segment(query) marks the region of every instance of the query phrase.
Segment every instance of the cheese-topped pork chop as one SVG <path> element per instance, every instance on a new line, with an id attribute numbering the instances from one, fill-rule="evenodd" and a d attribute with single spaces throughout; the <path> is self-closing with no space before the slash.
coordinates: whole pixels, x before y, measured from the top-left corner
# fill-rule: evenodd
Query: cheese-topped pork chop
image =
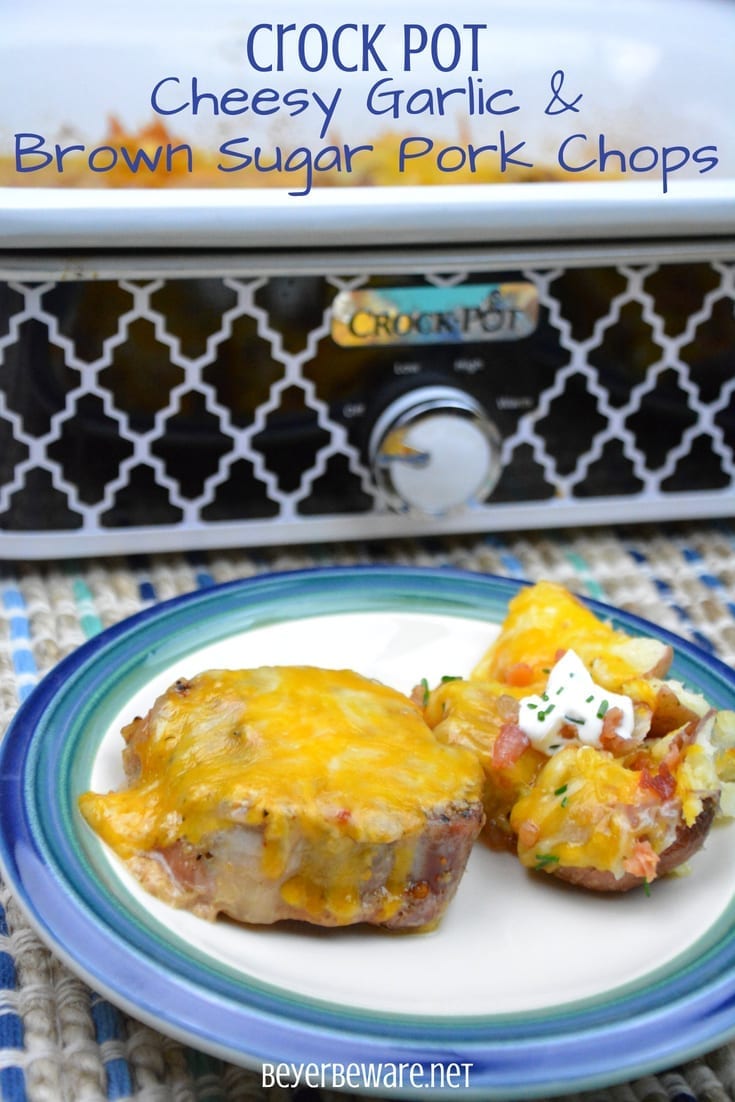
<path id="1" fill-rule="evenodd" d="M 394 928 L 434 926 L 454 894 L 483 821 L 481 767 L 470 749 L 442 744 L 426 724 L 419 708 L 401 693 L 355 673 L 304 667 L 264 667 L 250 670 L 211 670 L 174 684 L 156 700 L 148 714 L 124 727 L 126 788 L 106 794 L 84 793 L 79 804 L 86 820 L 149 891 L 169 903 L 212 919 L 219 913 L 256 925 L 291 918 L 329 927 L 369 922 Z"/>

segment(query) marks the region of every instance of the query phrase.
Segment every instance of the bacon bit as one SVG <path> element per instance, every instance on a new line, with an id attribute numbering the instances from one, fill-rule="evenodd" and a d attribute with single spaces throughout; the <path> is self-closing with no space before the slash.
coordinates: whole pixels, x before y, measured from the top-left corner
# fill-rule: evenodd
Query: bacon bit
<path id="1" fill-rule="evenodd" d="M 492 763 L 495 768 L 502 769 L 516 762 L 530 745 L 530 739 L 517 723 L 509 722 L 502 725 L 492 751 Z"/>
<path id="2" fill-rule="evenodd" d="M 530 849 L 535 845 L 540 835 L 540 827 L 533 820 L 525 820 L 521 822 L 518 831 L 518 842 L 520 846 Z"/>
<path id="3" fill-rule="evenodd" d="M 656 878 L 659 859 L 648 840 L 636 841 L 633 853 L 623 861 L 624 870 L 632 875 L 642 878 L 649 883 Z"/>
<path id="4" fill-rule="evenodd" d="M 682 748 L 694 743 L 699 729 L 701 720 L 696 717 L 680 729 L 679 736 Z"/>
<path id="5" fill-rule="evenodd" d="M 564 656 L 567 652 L 567 648 L 558 648 L 555 654 L 554 664 L 558 663 Z"/>
<path id="6" fill-rule="evenodd" d="M 605 714 L 600 739 L 601 748 L 616 756 L 623 756 L 630 748 L 630 740 L 622 738 L 616 733 L 616 728 L 621 722 L 623 718 L 622 708 L 612 707 Z"/>
<path id="7" fill-rule="evenodd" d="M 509 667 L 506 671 L 504 679 L 507 684 L 517 687 L 524 687 L 532 684 L 535 679 L 533 668 L 527 663 L 523 662 L 519 662 Z"/>
<path id="8" fill-rule="evenodd" d="M 337 812 L 335 816 L 335 820 L 340 823 L 344 823 L 348 822 L 351 818 L 351 810 L 344 808 Z"/>
<path id="9" fill-rule="evenodd" d="M 650 761 L 650 756 L 643 750 L 640 750 L 627 756 L 625 765 L 629 770 L 640 772 L 647 768 Z"/>
<path id="10" fill-rule="evenodd" d="M 640 787 L 645 789 L 649 789 L 658 795 L 660 799 L 665 800 L 670 798 L 676 793 L 676 781 L 664 762 L 657 773 L 652 774 L 648 768 L 644 766 L 641 772 Z"/>

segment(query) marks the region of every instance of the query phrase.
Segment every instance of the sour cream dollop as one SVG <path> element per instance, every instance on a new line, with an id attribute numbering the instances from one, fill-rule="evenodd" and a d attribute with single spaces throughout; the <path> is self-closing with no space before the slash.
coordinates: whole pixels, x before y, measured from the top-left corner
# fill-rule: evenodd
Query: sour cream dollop
<path id="1" fill-rule="evenodd" d="M 573 726 L 576 732 L 576 741 L 599 748 L 605 715 L 610 710 L 617 707 L 623 715 L 612 731 L 621 739 L 632 739 L 634 725 L 633 701 L 627 696 L 610 692 L 596 684 L 574 650 L 568 650 L 550 671 L 545 693 L 525 697 L 520 700 L 518 723 L 535 748 L 549 755 L 571 742 L 568 738 L 560 739 L 559 732 L 563 726 Z"/>

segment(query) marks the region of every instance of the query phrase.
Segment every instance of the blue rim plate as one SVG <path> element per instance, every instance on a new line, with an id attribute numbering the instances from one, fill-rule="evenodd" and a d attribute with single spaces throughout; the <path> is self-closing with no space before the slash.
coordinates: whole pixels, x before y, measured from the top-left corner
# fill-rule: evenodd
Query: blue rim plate
<path id="1" fill-rule="evenodd" d="M 362 1090 L 447 1097 L 460 1081 L 466 1095 L 486 1099 L 530 1098 L 600 1087 L 661 1070 L 718 1046 L 735 1033 L 735 876 L 730 825 L 715 830 L 689 879 L 662 881 L 651 893 L 603 900 L 525 873 L 510 856 L 479 852 L 438 932 L 401 938 L 376 931 L 247 930 L 230 923 L 204 923 L 145 896 L 85 826 L 75 806 L 80 792 L 99 783 L 105 756 L 117 758 L 119 721 L 179 671 L 195 672 L 204 665 L 302 661 L 353 666 L 370 676 L 436 677 L 443 663 L 478 658 L 522 582 L 454 570 L 371 566 L 317 569 L 248 578 L 170 600 L 113 626 L 78 649 L 49 673 L 19 710 L 0 748 L 0 867 L 36 930 L 50 948 L 90 985 L 134 1016 L 187 1043 L 243 1066 L 309 1064 L 336 1084 L 347 1066 Z M 589 600 L 594 611 L 631 633 L 654 635 L 675 647 L 673 675 L 704 694 L 716 708 L 735 707 L 735 674 L 696 647 L 632 615 Z"/>

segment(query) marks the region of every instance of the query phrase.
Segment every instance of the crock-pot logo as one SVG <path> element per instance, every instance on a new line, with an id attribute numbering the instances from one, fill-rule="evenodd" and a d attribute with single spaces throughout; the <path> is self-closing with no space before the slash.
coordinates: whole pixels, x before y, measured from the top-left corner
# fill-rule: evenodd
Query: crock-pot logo
<path id="1" fill-rule="evenodd" d="M 468 284 L 446 287 L 417 286 L 343 291 L 336 296 L 333 306 L 331 332 L 336 343 L 344 347 L 377 344 L 463 343 L 519 339 L 528 335 L 536 328 L 538 317 L 538 294 L 535 286 L 527 281 L 501 284 Z"/>

